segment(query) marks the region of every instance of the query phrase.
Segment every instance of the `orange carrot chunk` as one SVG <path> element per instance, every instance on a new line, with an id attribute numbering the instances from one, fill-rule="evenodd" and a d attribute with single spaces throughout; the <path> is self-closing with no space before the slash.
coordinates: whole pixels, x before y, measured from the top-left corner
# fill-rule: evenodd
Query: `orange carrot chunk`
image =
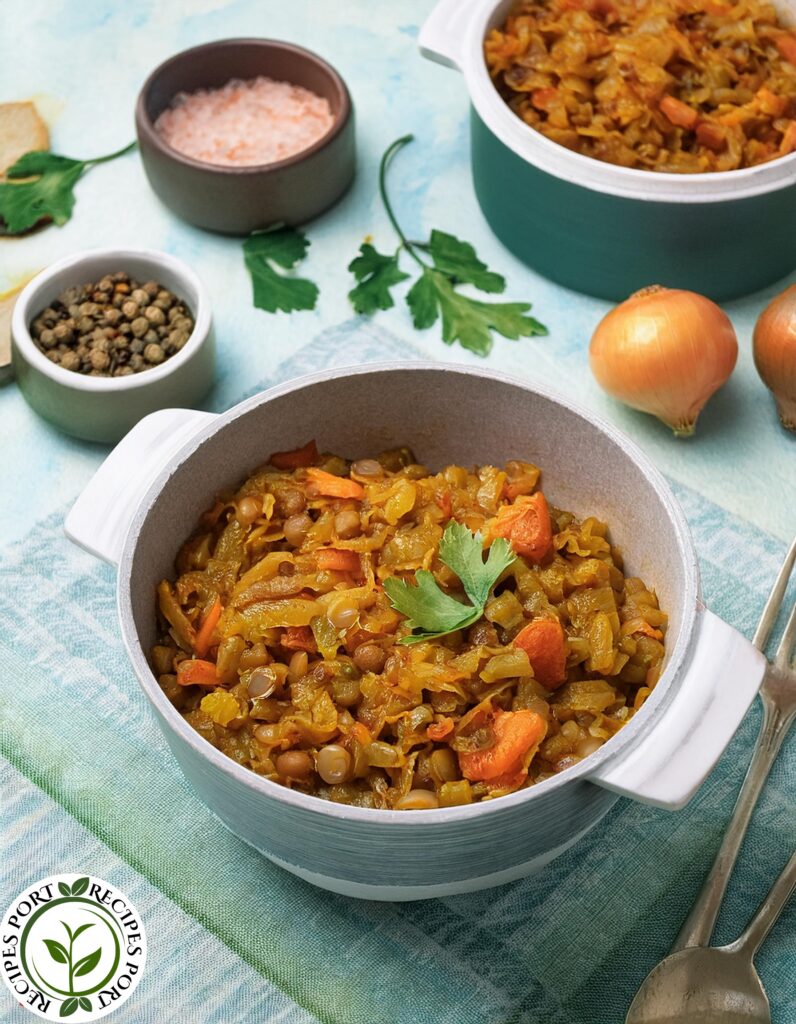
<path id="1" fill-rule="evenodd" d="M 271 453 L 268 462 L 277 468 L 287 470 L 312 466 L 318 458 L 318 450 L 314 439 L 308 442 L 303 447 L 289 451 Z"/>
<path id="2" fill-rule="evenodd" d="M 725 131 L 722 126 L 707 122 L 703 122 L 698 125 L 696 129 L 696 136 L 698 143 L 716 153 L 722 152 L 726 146 L 727 141 Z"/>
<path id="3" fill-rule="evenodd" d="M 779 149 L 780 155 L 786 155 L 796 150 L 796 121 L 790 120 L 783 134 Z"/>
<path id="4" fill-rule="evenodd" d="M 209 688 L 216 688 L 220 683 L 215 664 L 209 661 L 198 659 L 190 659 L 180 662 L 177 668 L 177 683 L 182 686 L 196 685 Z"/>
<path id="5" fill-rule="evenodd" d="M 354 551 L 325 548 L 317 551 L 316 561 L 318 569 L 357 573 L 361 573 L 361 564 L 359 555 Z"/>
<path id="6" fill-rule="evenodd" d="M 283 647 L 294 650 L 303 650 L 313 654 L 317 651 L 317 645 L 313 633 L 309 626 L 290 626 L 285 628 L 280 642 Z"/>
<path id="7" fill-rule="evenodd" d="M 513 640 L 513 645 L 526 651 L 536 679 L 548 689 L 554 689 L 566 680 L 566 646 L 563 629 L 557 619 L 539 619 L 531 622 L 522 629 Z"/>
<path id="8" fill-rule="evenodd" d="M 539 110 L 546 111 L 551 103 L 557 98 L 557 89 L 554 87 L 545 87 L 533 91 L 531 95 L 531 103 L 533 107 Z"/>
<path id="9" fill-rule="evenodd" d="M 346 477 L 339 477 L 312 466 L 307 471 L 307 477 L 310 493 L 315 496 L 324 496 L 344 498 L 352 498 L 361 501 L 364 497 L 364 489 L 358 482 Z"/>
<path id="10" fill-rule="evenodd" d="M 508 539 L 516 552 L 534 562 L 541 562 L 551 549 L 552 543 L 552 529 L 548 506 L 546 500 L 540 491 L 530 496 L 519 496 L 513 504 L 501 507 L 496 518 L 492 520 L 489 529 L 489 538 L 503 537 Z"/>
<path id="11" fill-rule="evenodd" d="M 495 740 L 491 747 L 471 752 L 459 752 L 459 763 L 463 776 L 471 781 L 494 781 L 510 775 L 514 780 L 523 770 L 523 761 L 530 750 L 544 739 L 547 727 L 543 718 L 532 710 L 524 709 L 511 712 L 499 710 L 495 713 L 492 726 Z"/>
<path id="12" fill-rule="evenodd" d="M 774 38 L 774 43 L 779 52 L 787 61 L 796 66 L 796 35 L 789 33 L 785 33 Z"/>
<path id="13" fill-rule="evenodd" d="M 696 125 L 699 118 L 697 111 L 681 101 L 670 95 L 666 95 L 661 100 L 659 104 L 659 108 L 666 118 L 674 125 L 688 129 L 693 129 Z"/>
<path id="14" fill-rule="evenodd" d="M 215 601 L 205 617 L 194 641 L 194 651 L 199 658 L 204 658 L 210 647 L 213 634 L 222 612 L 223 608 L 220 598 L 216 597 Z"/>
<path id="15" fill-rule="evenodd" d="M 428 726 L 427 733 L 428 738 L 434 741 L 440 741 L 450 734 L 454 728 L 454 723 L 452 719 L 447 717 L 443 717 L 438 721 Z"/>

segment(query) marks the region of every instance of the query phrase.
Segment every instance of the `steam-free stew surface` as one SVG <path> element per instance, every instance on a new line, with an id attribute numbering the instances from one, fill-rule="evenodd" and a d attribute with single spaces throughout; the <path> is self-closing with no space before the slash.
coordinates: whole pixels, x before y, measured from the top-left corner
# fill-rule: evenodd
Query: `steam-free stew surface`
<path id="1" fill-rule="evenodd" d="M 485 58 L 493 81 L 513 111 L 526 123 L 555 142 L 584 155 L 618 165 L 661 172 L 694 173 L 723 171 L 749 167 L 785 156 L 796 150 L 796 35 L 780 21 L 774 5 L 753 0 L 519 0 L 504 24 L 490 33 L 485 42 Z"/>
<path id="2" fill-rule="evenodd" d="M 452 806 L 502 796 L 559 773 L 593 753 L 634 716 L 659 678 L 667 619 L 644 581 L 624 575 L 621 553 L 610 545 L 606 524 L 549 506 L 540 486 L 540 469 L 523 461 L 471 469 L 452 465 L 433 475 L 405 448 L 350 462 L 322 453 L 311 442 L 292 452 L 274 453 L 268 464 L 209 509 L 176 558 L 177 579 L 160 583 L 157 606 L 162 638 L 152 652 L 152 665 L 167 696 L 194 729 L 225 754 L 264 777 L 325 799 L 372 808 L 419 809 Z M 415 622 L 398 610 L 398 591 L 417 603 L 419 581 L 428 597 Z M 466 587 L 449 566 L 458 551 L 479 579 Z M 467 626 L 443 633 L 444 614 L 459 616 L 450 599 L 461 603 Z M 483 585 L 483 604 L 470 598 Z"/>

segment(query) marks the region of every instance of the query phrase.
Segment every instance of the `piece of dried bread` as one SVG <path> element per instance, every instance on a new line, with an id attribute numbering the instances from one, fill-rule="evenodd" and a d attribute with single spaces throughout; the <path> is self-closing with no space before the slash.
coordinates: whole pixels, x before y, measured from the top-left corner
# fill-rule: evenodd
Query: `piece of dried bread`
<path id="1" fill-rule="evenodd" d="M 49 133 L 46 125 L 39 115 L 34 104 L 29 101 L 0 104 L 0 175 L 4 174 L 6 170 L 24 154 L 33 150 L 45 150 L 49 148 Z"/>

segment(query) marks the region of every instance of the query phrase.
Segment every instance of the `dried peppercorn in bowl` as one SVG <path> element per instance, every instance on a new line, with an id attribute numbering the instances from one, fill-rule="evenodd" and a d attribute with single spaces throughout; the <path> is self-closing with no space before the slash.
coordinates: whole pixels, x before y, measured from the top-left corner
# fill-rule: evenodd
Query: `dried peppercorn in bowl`
<path id="1" fill-rule="evenodd" d="M 640 0 L 520 0 L 502 26 L 491 30 L 485 41 L 485 56 L 490 75 L 509 106 L 523 121 L 553 141 L 586 156 L 625 167 L 672 173 L 703 173 L 751 167 L 796 152 L 796 35 L 780 22 L 775 6 L 756 0 Z"/>
<path id="2" fill-rule="evenodd" d="M 433 475 L 405 448 L 350 463 L 334 455 L 319 455 L 312 441 L 297 451 L 278 453 L 235 492 L 222 495 L 177 556 L 177 581 L 162 580 L 158 594 L 162 636 L 152 652 L 152 664 L 164 692 L 193 728 L 228 756 L 269 779 L 333 801 L 375 808 L 411 809 L 458 805 L 503 795 L 556 774 L 598 749 L 631 718 L 657 681 L 663 659 L 666 616 L 642 580 L 624 577 L 620 552 L 609 544 L 606 524 L 547 506 L 535 465 L 517 461 L 470 470 L 452 465 Z M 394 581 L 403 580 L 411 597 L 431 593 L 429 616 L 461 607 L 468 625 L 429 636 L 396 608 Z M 499 545 L 506 549 L 495 580 L 484 580 L 483 607 L 468 600 L 475 587 L 463 577 L 488 575 Z M 467 564 L 458 578 L 445 560 L 455 563 L 451 536 Z"/>

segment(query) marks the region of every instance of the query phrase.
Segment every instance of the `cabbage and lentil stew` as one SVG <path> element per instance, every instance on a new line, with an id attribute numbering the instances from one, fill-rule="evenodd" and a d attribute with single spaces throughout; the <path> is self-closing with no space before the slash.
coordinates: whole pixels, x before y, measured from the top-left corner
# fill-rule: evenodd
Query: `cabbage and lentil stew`
<path id="1" fill-rule="evenodd" d="M 622 166 L 663 172 L 690 173 L 725 171 L 757 165 L 796 151 L 796 35 L 779 23 L 775 7 L 759 0 L 544 0 L 520 0 L 501 29 L 493 29 L 485 41 L 485 60 L 496 86 L 513 111 L 530 126 L 552 140 L 583 155 Z"/>
<path id="2" fill-rule="evenodd" d="M 608 541 L 606 524 L 546 505 L 536 466 L 520 461 L 469 470 L 454 464 L 433 475 L 405 447 L 351 463 L 334 455 L 320 455 L 311 441 L 300 450 L 276 453 L 236 491 L 221 496 L 177 555 L 177 581 L 159 584 L 160 641 L 152 650 L 152 665 L 165 694 L 195 730 L 231 758 L 268 779 L 333 801 L 372 808 L 417 809 L 452 806 L 500 796 L 553 776 L 594 752 L 632 718 L 659 679 L 666 619 L 653 592 L 639 579 L 623 575 L 621 553 Z M 413 589 L 422 576 L 434 591 L 464 603 L 463 584 L 440 557 L 440 541 L 450 530 L 467 539 L 482 570 L 482 545 L 503 553 L 496 580 L 483 595 L 483 613 L 466 628 L 429 639 L 411 637 L 410 621 L 396 610 L 386 592 L 402 578 Z"/>

